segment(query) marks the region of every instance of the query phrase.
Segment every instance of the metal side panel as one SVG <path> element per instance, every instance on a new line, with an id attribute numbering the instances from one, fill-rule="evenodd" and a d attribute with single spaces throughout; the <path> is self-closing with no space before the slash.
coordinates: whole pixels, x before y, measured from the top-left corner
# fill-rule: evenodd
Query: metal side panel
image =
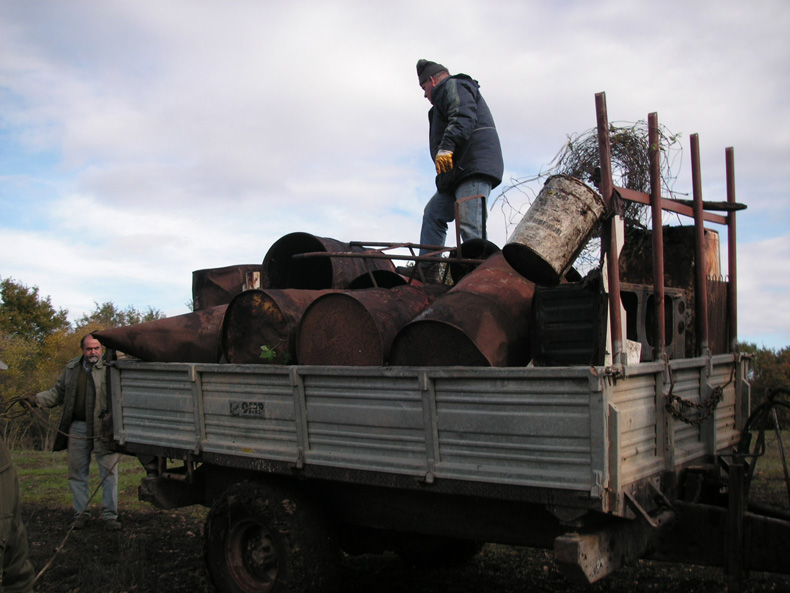
<path id="1" fill-rule="evenodd" d="M 700 425 L 688 424 L 680 420 L 673 418 L 675 464 L 680 467 L 704 459 L 706 450 Z M 673 394 L 692 404 L 699 404 L 701 400 L 701 373 L 708 359 L 700 358 L 691 360 L 683 360 L 684 365 L 676 366 L 670 362 L 672 378 L 674 384 L 672 390 Z"/>
<path id="2" fill-rule="evenodd" d="M 114 406 L 115 435 L 122 442 L 135 442 L 167 447 L 176 447 L 191 450 L 199 439 L 195 429 L 195 412 L 193 402 L 193 386 L 189 365 L 155 366 L 137 365 L 124 368 L 120 374 L 115 374 L 113 394 L 115 398 L 122 398 L 119 405 Z"/>
<path id="3" fill-rule="evenodd" d="M 731 355 L 713 357 L 712 371 L 709 382 L 712 386 L 723 386 L 723 397 L 715 411 L 716 451 L 721 452 L 737 444 L 740 436 L 736 421 L 738 401 L 737 392 L 738 383 L 737 378 L 737 369 Z"/>
<path id="4" fill-rule="evenodd" d="M 613 387 L 610 401 L 615 407 L 617 415 L 618 441 L 619 448 L 618 459 L 612 461 L 618 465 L 612 469 L 618 473 L 620 485 L 624 487 L 643 478 L 655 475 L 662 471 L 664 464 L 658 444 L 657 431 L 656 396 L 656 372 L 638 374 L 629 368 L 629 376 L 624 380 L 618 380 Z"/>
<path id="5" fill-rule="evenodd" d="M 252 369 L 258 372 L 246 372 L 238 366 L 229 365 L 224 369 L 220 367 L 197 367 L 201 380 L 204 440 L 202 444 L 202 451 L 276 460 L 295 461 L 298 456 L 296 415 L 290 373 L 286 367 L 273 367 Z"/>
<path id="6" fill-rule="evenodd" d="M 604 460 L 604 453 L 593 450 L 595 443 L 602 444 L 601 436 L 591 434 L 596 421 L 590 418 L 601 412 L 600 393 L 593 389 L 588 369 L 581 369 L 583 373 L 572 372 L 566 367 L 553 369 L 542 376 L 529 375 L 499 377 L 484 372 L 463 376 L 443 376 L 439 374 L 432 377 L 435 400 L 438 446 L 434 472 L 436 476 L 477 481 L 486 481 L 591 492 L 599 481 L 604 469 L 595 465 L 594 459 Z"/>
<path id="7" fill-rule="evenodd" d="M 416 373 L 377 372 L 348 370 L 341 374 L 328 370 L 322 372 L 318 366 L 300 373 L 303 383 L 307 433 L 305 462 L 346 468 L 425 475 L 427 468 L 425 428 L 423 404 Z"/>

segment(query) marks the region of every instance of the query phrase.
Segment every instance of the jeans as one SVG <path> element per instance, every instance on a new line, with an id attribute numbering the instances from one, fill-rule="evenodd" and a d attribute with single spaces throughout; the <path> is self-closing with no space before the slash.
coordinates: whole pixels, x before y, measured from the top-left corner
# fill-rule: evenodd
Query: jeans
<path id="1" fill-rule="evenodd" d="M 92 440 L 86 438 L 87 428 L 85 421 L 74 421 L 70 427 L 70 434 L 68 446 L 68 483 L 73 496 L 73 505 L 76 519 L 82 514 L 90 515 L 90 467 L 93 444 Z M 95 454 L 99 469 L 99 476 L 102 481 L 102 511 L 99 519 L 106 520 L 112 520 L 118 518 L 117 463 L 119 457 L 117 453 Z"/>
<path id="2" fill-rule="evenodd" d="M 420 243 L 424 245 L 444 246 L 449 222 L 455 220 L 455 204 L 458 199 L 482 194 L 487 199 L 491 190 L 491 182 L 484 177 L 472 177 L 465 180 L 458 185 L 454 192 L 436 192 L 425 207 L 420 238 Z M 485 206 L 485 202 L 478 200 L 469 200 L 459 205 L 460 227 L 462 241 L 483 237 L 483 215 L 482 210 Z M 420 255 L 424 255 L 434 250 L 420 249 Z"/>

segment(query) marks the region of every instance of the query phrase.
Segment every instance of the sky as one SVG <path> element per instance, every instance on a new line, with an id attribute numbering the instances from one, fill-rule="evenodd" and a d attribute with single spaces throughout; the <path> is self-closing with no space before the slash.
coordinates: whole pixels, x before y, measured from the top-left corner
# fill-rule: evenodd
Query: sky
<path id="1" fill-rule="evenodd" d="M 427 145 L 429 106 L 417 84 L 415 64 L 422 57 L 475 77 L 496 121 L 505 159 L 505 179 L 490 197 L 489 239 L 503 247 L 528 204 L 528 195 L 512 186 L 545 170 L 569 137 L 596 126 L 595 93 L 605 92 L 610 123 L 632 124 L 655 112 L 661 125 L 681 137 L 682 159 L 673 190 L 691 193 L 689 135 L 699 134 L 703 199 L 726 200 L 725 148 L 734 147 L 736 199 L 749 207 L 738 215 L 739 339 L 774 349 L 790 345 L 790 53 L 790 3 L 785 0 L 668 0 L 661 2 L 634 0 L 339 1 L 277 0 L 0 0 L 0 277 L 36 287 L 73 321 L 106 302 L 143 311 L 150 307 L 171 316 L 189 312 L 193 270 L 261 262 L 270 246 L 286 233 L 303 232 L 344 241 L 418 242 L 423 207 L 434 191 L 434 172 Z M 722 264 L 726 271 L 726 228 L 712 225 L 722 235 Z"/>

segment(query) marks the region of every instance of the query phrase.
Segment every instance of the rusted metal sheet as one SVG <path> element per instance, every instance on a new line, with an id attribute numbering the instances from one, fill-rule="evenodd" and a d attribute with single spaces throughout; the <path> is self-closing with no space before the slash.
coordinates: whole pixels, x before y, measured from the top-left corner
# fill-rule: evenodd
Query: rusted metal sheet
<path id="1" fill-rule="evenodd" d="M 514 231 L 502 251 L 509 264 L 520 273 L 537 284 L 556 285 L 570 268 L 581 250 L 585 245 L 605 211 L 604 202 L 599 194 L 577 179 L 564 175 L 555 175 L 548 178 L 540 193 Z"/>
<path id="2" fill-rule="evenodd" d="M 294 256 L 311 253 L 330 253 L 365 252 L 364 248 L 347 244 L 331 238 L 324 238 L 301 232 L 295 232 L 282 237 L 271 246 L 263 260 L 263 289 L 285 289 L 292 288 L 316 290 L 325 289 L 345 289 L 353 281 L 369 270 L 379 269 L 396 272 L 390 259 L 372 259 L 352 257 L 335 257 L 323 256 L 294 258 Z"/>
<path id="3" fill-rule="evenodd" d="M 452 288 L 448 294 L 440 298 L 398 333 L 392 345 L 391 365 L 435 366 L 525 366 L 531 358 L 529 344 L 531 307 L 535 285 L 517 272 L 508 264 L 501 252 L 492 256 Z"/>
<path id="4" fill-rule="evenodd" d="M 181 315 L 133 325 L 98 331 L 93 334 L 104 346 L 148 362 L 178 362 L 215 363 L 220 361 L 219 337 L 223 319 L 228 305 L 225 304 Z"/>
<path id="5" fill-rule="evenodd" d="M 228 306 L 221 332 L 221 344 L 223 354 L 228 362 L 240 364 L 263 364 L 267 363 L 292 364 L 297 363 L 296 338 L 299 323 L 304 312 L 313 301 L 329 292 L 325 290 L 269 289 L 271 290 L 250 290 L 237 295 Z"/>
<path id="6" fill-rule="evenodd" d="M 390 289 L 378 288 L 327 294 L 314 301 L 305 311 L 298 330 L 297 343 L 298 360 L 301 364 L 316 365 L 379 366 L 388 362 L 392 342 L 397 332 L 439 297 L 447 292 L 447 287 L 440 285 L 405 285 Z"/>
<path id="7" fill-rule="evenodd" d="M 235 295 L 247 289 L 261 288 L 261 264 L 242 264 L 218 268 L 212 268 L 193 271 L 192 282 L 193 310 L 197 311 L 219 305 L 228 304 Z"/>

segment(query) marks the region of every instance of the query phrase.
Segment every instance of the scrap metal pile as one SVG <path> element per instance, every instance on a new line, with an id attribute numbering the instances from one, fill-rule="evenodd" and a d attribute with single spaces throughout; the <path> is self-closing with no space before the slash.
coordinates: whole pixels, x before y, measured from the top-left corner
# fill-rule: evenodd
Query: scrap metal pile
<path id="1" fill-rule="evenodd" d="M 239 265 L 193 272 L 193 313 L 94 333 L 103 346 L 145 361 L 250 364 L 295 364 L 363 366 L 398 365 L 423 366 L 524 366 L 530 362 L 531 311 L 536 284 L 555 285 L 562 280 L 605 210 L 600 195 L 576 179 L 560 175 L 549 178 L 540 194 L 501 251 L 489 242 L 462 244 L 463 259 L 448 259 L 453 283 L 429 284 L 398 274 L 392 260 L 378 250 L 299 232 L 283 236 L 271 246 L 260 265 Z"/>

